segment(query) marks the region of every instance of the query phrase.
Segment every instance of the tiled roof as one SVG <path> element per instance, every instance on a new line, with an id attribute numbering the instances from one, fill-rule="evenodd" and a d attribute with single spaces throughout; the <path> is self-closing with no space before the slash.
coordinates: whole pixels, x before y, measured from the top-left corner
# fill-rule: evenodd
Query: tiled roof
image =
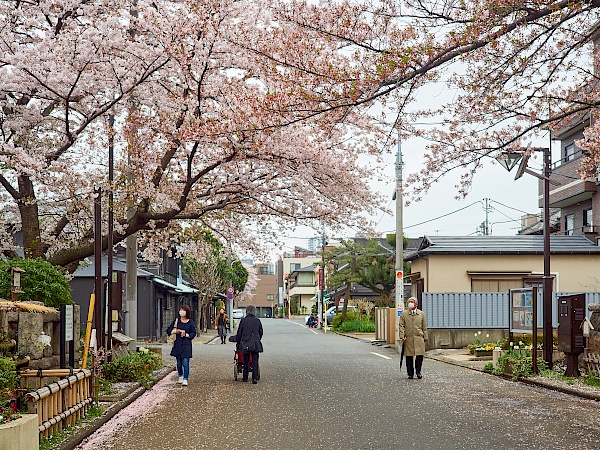
<path id="1" fill-rule="evenodd" d="M 543 254 L 543 235 L 517 235 L 515 236 L 425 236 L 419 250 L 406 257 L 407 260 L 413 260 L 423 255 L 434 254 Z M 550 237 L 550 254 L 600 254 L 600 248 L 582 235 L 557 235 Z"/>

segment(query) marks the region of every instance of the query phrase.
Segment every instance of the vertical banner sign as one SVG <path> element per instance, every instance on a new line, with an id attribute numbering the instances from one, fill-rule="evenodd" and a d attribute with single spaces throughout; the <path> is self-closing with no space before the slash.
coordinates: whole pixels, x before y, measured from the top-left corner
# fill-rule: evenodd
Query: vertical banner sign
<path id="1" fill-rule="evenodd" d="M 61 334 L 60 345 L 60 368 L 66 368 L 66 349 L 67 341 L 69 344 L 69 367 L 74 368 L 75 357 L 74 352 L 75 348 L 74 343 L 74 310 L 73 305 L 61 305 L 60 312 L 60 330 Z"/>
<path id="2" fill-rule="evenodd" d="M 322 267 L 318 267 L 318 287 L 319 291 L 322 291 L 324 288 L 323 272 L 323 268 Z"/>
<path id="3" fill-rule="evenodd" d="M 74 323 L 73 310 L 73 305 L 65 305 L 65 341 L 68 342 L 72 341 L 74 339 L 73 332 Z"/>
<path id="4" fill-rule="evenodd" d="M 403 274 L 403 270 L 396 270 L 396 301 L 397 317 L 400 317 L 404 308 L 404 291 Z"/>

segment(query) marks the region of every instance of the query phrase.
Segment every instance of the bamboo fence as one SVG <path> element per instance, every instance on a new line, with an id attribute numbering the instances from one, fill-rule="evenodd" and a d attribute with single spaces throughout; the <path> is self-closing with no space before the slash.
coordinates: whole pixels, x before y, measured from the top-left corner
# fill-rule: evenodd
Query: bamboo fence
<path id="1" fill-rule="evenodd" d="M 50 370 L 29 370 L 20 372 L 20 377 L 39 377 L 41 384 L 44 377 L 64 377 L 59 380 L 49 383 L 33 392 L 26 393 L 29 413 L 38 414 L 38 427 L 40 438 L 50 436 L 56 432 L 60 432 L 64 426 L 71 426 L 84 416 L 87 409 L 93 401 L 92 378 L 92 371 L 88 369 L 73 371 L 69 369 L 52 369 Z"/>

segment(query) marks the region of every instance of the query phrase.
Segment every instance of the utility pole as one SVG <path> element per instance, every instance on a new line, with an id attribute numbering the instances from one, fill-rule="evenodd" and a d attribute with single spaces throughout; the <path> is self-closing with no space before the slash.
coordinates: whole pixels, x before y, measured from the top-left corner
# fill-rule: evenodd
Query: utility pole
<path id="1" fill-rule="evenodd" d="M 101 266 L 102 242 L 101 219 L 101 188 L 94 188 L 94 253 L 95 277 L 94 292 L 96 296 L 96 300 L 94 304 L 94 319 L 96 335 L 97 348 L 104 348 L 103 311 L 102 273 Z"/>
<path id="2" fill-rule="evenodd" d="M 137 255 L 138 251 L 137 238 L 137 233 L 129 235 L 126 239 L 126 271 L 127 275 L 126 280 L 125 310 L 126 314 L 126 334 L 133 339 L 129 345 L 130 350 L 136 351 L 137 341 L 137 272 L 138 266 Z M 137 7 L 137 0 L 133 0 L 130 12 L 132 18 L 132 22 L 136 21 L 139 15 Z M 135 215 L 134 196 L 130 198 L 131 204 L 127 212 L 127 219 L 129 220 Z M 131 170 L 127 178 L 130 186 L 133 184 L 133 171 Z M 130 30 L 131 37 L 135 39 L 135 24 L 133 22 Z M 128 165 L 132 170 L 132 155 L 128 151 Z M 131 112 L 135 106 L 132 101 L 129 106 Z"/>
<path id="3" fill-rule="evenodd" d="M 399 354 L 401 350 L 402 341 L 399 335 L 399 319 L 404 309 L 403 257 L 403 177 L 402 173 L 403 169 L 400 128 L 400 124 L 398 121 L 398 147 L 396 157 L 395 169 L 396 187 L 395 195 L 396 207 L 396 291 L 395 304 L 397 313 L 396 318 L 395 330 L 396 338 L 396 349 Z"/>
<path id="4" fill-rule="evenodd" d="M 114 197 L 113 193 L 114 169 L 114 128 L 115 116 L 111 113 L 108 118 L 109 124 L 108 149 L 109 169 L 108 177 L 109 181 L 109 199 L 108 222 L 107 271 L 107 282 L 108 286 L 107 295 L 107 310 L 108 324 L 106 332 L 107 336 L 106 347 L 108 351 L 112 350 L 112 313 L 115 308 L 113 301 L 113 261 L 114 231 Z"/>
<path id="5" fill-rule="evenodd" d="M 326 331 L 326 319 L 324 316 L 325 307 L 324 306 L 324 300 L 325 278 L 325 248 L 326 244 L 324 231 L 323 230 L 322 241 L 322 246 L 321 263 L 322 261 L 321 269 L 318 273 L 318 287 L 319 291 L 318 308 L 318 315 L 320 323 L 321 328 L 325 327 L 325 333 Z"/>
<path id="6" fill-rule="evenodd" d="M 484 235 L 487 236 L 489 235 L 489 213 L 490 209 L 489 204 L 489 198 L 485 198 L 485 222 Z"/>

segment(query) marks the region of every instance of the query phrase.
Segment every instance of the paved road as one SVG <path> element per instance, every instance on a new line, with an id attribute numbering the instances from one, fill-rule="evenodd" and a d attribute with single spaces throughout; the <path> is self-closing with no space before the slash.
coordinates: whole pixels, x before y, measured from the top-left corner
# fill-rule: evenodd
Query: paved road
<path id="1" fill-rule="evenodd" d="M 409 380 L 398 370 L 398 357 L 392 349 L 386 349 L 346 337 L 307 329 L 298 321 L 263 319 L 265 352 L 261 357 L 261 380 L 257 385 L 233 381 L 233 344 L 221 345 L 216 341 L 212 344 L 195 346 L 189 386 L 185 388 L 175 385 L 176 374 L 165 381 L 170 391 L 168 397 L 140 419 L 131 423 L 96 448 L 155 449 L 301 449 L 312 448 L 335 449 L 466 449 L 479 448 L 512 449 L 591 449 L 600 447 L 600 404 L 501 379 L 478 372 L 432 360 L 425 359 L 423 380 Z"/>

